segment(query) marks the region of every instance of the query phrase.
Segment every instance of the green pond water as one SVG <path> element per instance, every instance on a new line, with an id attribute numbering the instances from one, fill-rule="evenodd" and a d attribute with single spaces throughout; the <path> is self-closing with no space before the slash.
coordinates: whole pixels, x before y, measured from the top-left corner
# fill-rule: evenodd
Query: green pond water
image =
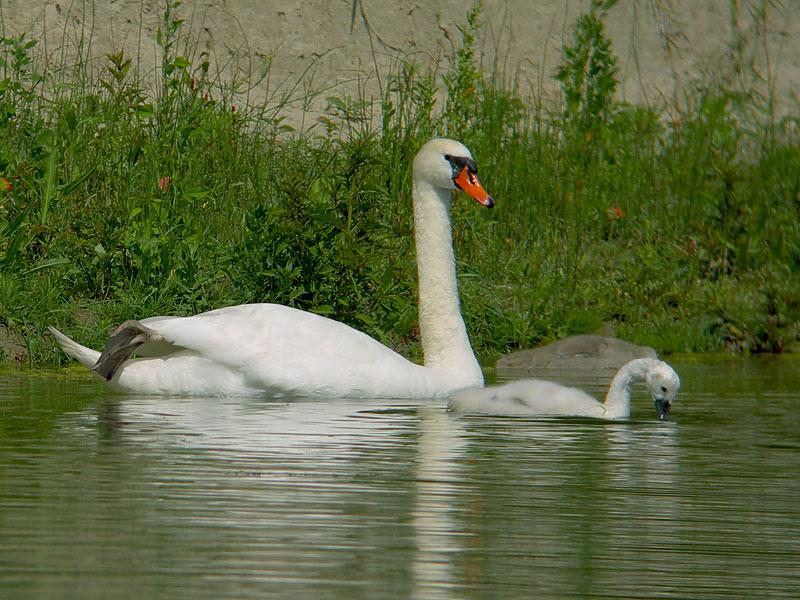
<path id="1" fill-rule="evenodd" d="M 444 411 L 444 402 L 331 401 L 272 402 L 250 399 L 120 397 L 110 395 L 86 376 L 8 370 L 0 372 L 0 598 L 476 598 L 800 598 L 800 361 L 787 357 L 748 360 L 670 359 L 684 382 L 669 423 L 658 422 L 651 402 L 637 389 L 631 421 L 609 423 L 577 419 L 533 419 L 454 416 Z M 610 376 L 573 374 L 568 380 L 601 397 Z"/>

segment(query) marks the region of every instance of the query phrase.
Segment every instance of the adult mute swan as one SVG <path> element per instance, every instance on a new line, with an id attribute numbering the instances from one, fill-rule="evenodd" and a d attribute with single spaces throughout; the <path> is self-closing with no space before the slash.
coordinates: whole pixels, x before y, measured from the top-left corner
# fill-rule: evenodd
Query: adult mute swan
<path id="1" fill-rule="evenodd" d="M 462 389 L 452 394 L 448 407 L 455 412 L 494 415 L 575 416 L 605 419 L 627 419 L 630 415 L 630 396 L 633 385 L 644 381 L 654 401 L 659 418 L 665 420 L 680 386 L 678 374 L 665 362 L 649 358 L 640 358 L 629 361 L 616 374 L 611 383 L 603 404 L 579 389 L 568 387 L 549 381 L 533 379 L 518 380 L 500 386 Z"/>
<path id="2" fill-rule="evenodd" d="M 477 167 L 469 150 L 457 141 L 438 138 L 425 143 L 413 161 L 413 200 L 419 291 L 419 324 L 425 366 L 415 364 L 363 333 L 337 321 L 283 305 L 251 304 L 227 307 L 188 317 L 158 316 L 124 323 L 114 332 L 101 353 L 79 344 L 50 326 L 50 330 L 65 352 L 106 380 L 114 391 L 159 395 L 388 398 L 445 397 L 456 389 L 483 384 L 482 372 L 471 347 L 460 311 L 450 220 L 451 190 L 460 189 L 488 208 L 495 203 L 477 180 Z"/>

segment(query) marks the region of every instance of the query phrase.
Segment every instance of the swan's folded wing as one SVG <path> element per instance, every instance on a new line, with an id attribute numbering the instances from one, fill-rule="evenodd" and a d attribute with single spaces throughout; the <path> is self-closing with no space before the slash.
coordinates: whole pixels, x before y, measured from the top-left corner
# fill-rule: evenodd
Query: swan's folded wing
<path id="1" fill-rule="evenodd" d="M 176 348 L 185 349 L 241 372 L 248 384 L 267 393 L 289 395 L 368 396 L 391 396 L 394 389 L 400 397 L 409 395 L 409 389 L 430 389 L 432 377 L 428 370 L 412 363 L 367 335 L 337 321 L 286 306 L 271 304 L 253 304 L 228 307 L 189 317 L 144 319 L 142 323 L 155 330 Z"/>

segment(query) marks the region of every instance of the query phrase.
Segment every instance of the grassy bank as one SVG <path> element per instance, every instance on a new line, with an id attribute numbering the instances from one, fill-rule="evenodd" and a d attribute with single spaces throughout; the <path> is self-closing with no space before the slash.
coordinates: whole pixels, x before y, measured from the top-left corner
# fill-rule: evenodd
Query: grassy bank
<path id="1" fill-rule="evenodd" d="M 497 207 L 488 213 L 462 198 L 454 203 L 454 231 L 464 315 L 476 350 L 487 360 L 501 353 L 614 324 L 618 336 L 654 346 L 661 353 L 717 351 L 772 352 L 800 349 L 800 146 L 796 119 L 774 119 L 767 100 L 716 86 L 697 87 L 679 107 L 640 107 L 615 103 L 615 59 L 597 13 L 582 16 L 558 74 L 564 90 L 564 105 L 542 106 L 506 78 L 482 69 L 474 46 L 481 16 L 477 5 L 466 17 L 462 45 L 452 63 L 441 68 L 404 62 L 380 76 L 385 85 L 381 101 L 331 97 L 327 121 L 311 132 L 287 132 L 278 106 L 239 106 L 211 76 L 204 58 L 187 54 L 178 5 L 165 10 L 160 41 L 163 59 L 155 88 L 144 87 L 134 65 L 124 54 L 110 55 L 100 76 L 76 64 L 67 83 L 36 64 L 34 43 L 25 37 L 3 39 L 0 48 L 0 335 L 17 342 L 20 356 L 34 364 L 64 361 L 44 330 L 53 323 L 86 344 L 101 346 L 109 327 L 128 318 L 159 314 L 188 314 L 234 303 L 268 301 L 293 305 L 342 320 L 418 359 L 409 162 L 420 145 L 433 134 L 456 136 L 472 148 Z"/>

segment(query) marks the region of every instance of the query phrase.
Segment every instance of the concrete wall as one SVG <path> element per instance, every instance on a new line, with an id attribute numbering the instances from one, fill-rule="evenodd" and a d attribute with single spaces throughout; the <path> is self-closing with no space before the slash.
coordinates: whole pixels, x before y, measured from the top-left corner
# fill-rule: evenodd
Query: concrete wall
<path id="1" fill-rule="evenodd" d="M 383 74 L 398 57 L 408 56 L 421 63 L 438 62 L 444 65 L 461 40 L 458 26 L 464 23 L 469 0 L 187 0 L 177 11 L 188 23 L 198 52 L 205 52 L 229 81 L 247 76 L 270 64 L 269 76 L 250 92 L 254 99 L 289 97 L 294 100 L 293 121 L 300 123 L 303 99 L 311 91 L 321 93 L 311 108 L 319 112 L 327 95 L 357 94 L 359 87 L 372 94 L 377 88 L 376 73 Z M 774 94 L 780 112 L 797 114 L 796 90 L 800 75 L 800 1 L 754 0 L 622 0 L 607 13 L 606 24 L 620 62 L 620 96 L 629 102 L 671 102 L 698 81 L 711 78 L 745 89 Z M 57 66 L 63 53 L 74 54 L 79 47 L 86 48 L 95 64 L 103 64 L 107 52 L 122 49 L 140 62 L 145 74 L 152 74 L 157 64 L 156 32 L 163 15 L 163 0 L 0 0 L 4 36 L 25 32 L 41 40 L 40 47 Z M 480 42 L 486 53 L 487 69 L 494 61 L 507 76 L 516 76 L 526 90 L 542 94 L 546 100 L 557 98 L 559 86 L 551 77 L 561 58 L 562 41 L 569 43 L 575 17 L 589 5 L 585 0 L 485 0 L 482 20 L 485 25 Z"/>

